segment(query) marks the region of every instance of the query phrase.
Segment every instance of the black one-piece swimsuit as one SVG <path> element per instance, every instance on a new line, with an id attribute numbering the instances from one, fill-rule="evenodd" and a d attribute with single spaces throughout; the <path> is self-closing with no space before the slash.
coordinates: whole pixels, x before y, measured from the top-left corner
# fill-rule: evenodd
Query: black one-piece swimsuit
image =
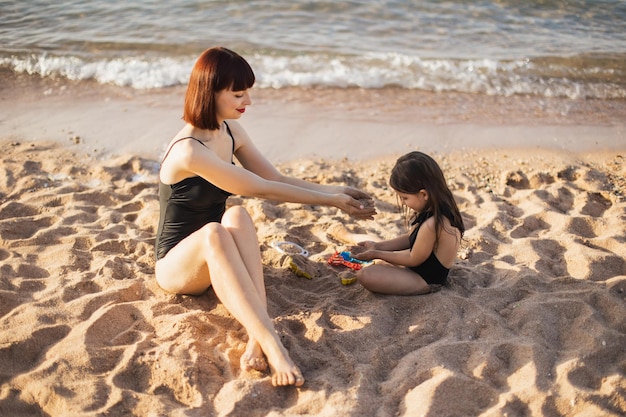
<path id="1" fill-rule="evenodd" d="M 156 260 L 163 258 L 168 252 L 182 240 L 210 222 L 220 222 L 225 211 L 226 201 L 231 194 L 223 190 L 199 176 L 194 176 L 170 185 L 159 182 L 160 215 L 155 245 Z M 189 139 L 195 140 L 204 145 L 200 140 L 192 137 L 185 137 L 177 140 L 172 146 L 179 141 Z M 226 124 L 228 134 L 233 142 L 233 154 L 235 144 L 233 135 Z M 168 156 L 169 150 L 162 160 Z"/>
<path id="2" fill-rule="evenodd" d="M 429 284 L 445 285 L 449 273 L 449 269 L 444 267 L 440 262 L 433 251 L 432 251 L 429 257 L 420 265 L 408 268 L 410 269 L 418 274 Z M 415 227 L 409 237 L 410 247 L 413 248 L 420 228 L 425 221 L 433 215 L 432 212 L 424 212 L 417 217 L 413 223 Z"/>

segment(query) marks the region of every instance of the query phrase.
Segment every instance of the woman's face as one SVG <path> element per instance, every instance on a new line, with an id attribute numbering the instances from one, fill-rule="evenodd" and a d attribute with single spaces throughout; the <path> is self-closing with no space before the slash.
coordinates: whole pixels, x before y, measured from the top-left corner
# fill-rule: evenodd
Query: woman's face
<path id="1" fill-rule="evenodd" d="M 228 119 L 238 119 L 245 111 L 247 106 L 252 103 L 249 94 L 248 90 L 238 91 L 233 91 L 229 89 L 226 89 L 216 93 L 217 118 L 219 122 Z"/>

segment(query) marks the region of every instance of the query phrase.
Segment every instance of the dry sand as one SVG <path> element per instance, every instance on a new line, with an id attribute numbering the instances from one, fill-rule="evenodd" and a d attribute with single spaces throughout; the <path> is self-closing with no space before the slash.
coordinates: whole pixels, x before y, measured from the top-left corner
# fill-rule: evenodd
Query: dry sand
<path id="1" fill-rule="evenodd" d="M 157 161 L 154 156 L 85 154 L 82 147 L 3 133 L 0 177 L 0 416 L 501 416 L 621 416 L 626 414 L 626 169 L 624 148 L 570 153 L 559 149 L 471 149 L 430 152 L 441 163 L 464 217 L 468 230 L 448 287 L 435 294 L 416 297 L 379 296 L 368 292 L 357 284 L 342 286 L 340 278 L 346 271 L 326 264 L 327 257 L 345 244 L 336 237 L 339 227 L 384 238 L 403 232 L 405 225 L 387 182 L 389 170 L 402 149 L 379 147 L 376 159 L 357 153 L 358 158 L 305 158 L 283 151 L 280 169 L 303 178 L 329 184 L 350 184 L 364 189 L 376 197 L 377 220 L 358 222 L 331 208 L 285 204 L 235 197 L 229 201 L 248 208 L 257 226 L 265 267 L 269 311 L 284 342 L 307 378 L 303 388 L 273 388 L 267 374 L 240 372 L 237 365 L 246 343 L 245 332 L 210 292 L 199 297 L 167 295 L 155 284 L 153 247 L 158 211 L 156 184 Z M 285 240 L 297 242 L 312 255 L 301 262 L 313 278 L 297 277 L 271 243 Z M 589 130 L 602 133 L 605 126 L 596 126 Z"/>

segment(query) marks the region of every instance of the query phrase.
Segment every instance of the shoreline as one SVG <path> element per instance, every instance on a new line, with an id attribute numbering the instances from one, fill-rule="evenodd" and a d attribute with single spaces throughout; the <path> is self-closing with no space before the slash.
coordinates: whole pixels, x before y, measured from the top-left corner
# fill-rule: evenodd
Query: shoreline
<path id="1" fill-rule="evenodd" d="M 240 121 L 262 152 L 274 163 L 315 158 L 330 160 L 348 159 L 367 160 L 386 154 L 396 154 L 418 149 L 428 153 L 459 151 L 474 149 L 540 149 L 579 152 L 626 150 L 626 100 L 587 100 L 553 99 L 517 96 L 501 97 L 448 93 L 442 94 L 396 89 L 369 90 L 355 89 L 252 89 L 253 104 Z M 102 158 L 115 155 L 135 154 L 152 159 L 158 159 L 166 143 L 183 125 L 180 117 L 185 88 L 177 87 L 154 91 L 142 91 L 84 82 L 72 83 L 38 79 L 27 76 L 15 76 L 15 82 L 3 88 L 0 103 L 0 138 L 21 141 L 51 140 L 71 146 L 81 152 Z"/>

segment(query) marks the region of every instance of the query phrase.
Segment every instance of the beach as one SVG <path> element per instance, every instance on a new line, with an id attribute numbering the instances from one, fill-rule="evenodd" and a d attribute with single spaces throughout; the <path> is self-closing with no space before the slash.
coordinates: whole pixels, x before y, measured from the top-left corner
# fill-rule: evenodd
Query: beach
<path id="1" fill-rule="evenodd" d="M 256 224 L 264 265 L 269 311 L 283 342 L 307 379 L 303 387 L 272 388 L 268 373 L 240 372 L 238 365 L 247 340 L 244 330 L 216 299 L 212 290 L 201 296 L 171 296 L 155 284 L 153 247 L 158 217 L 157 170 L 163 147 L 181 126 L 182 87 L 142 93 L 99 85 L 87 89 L 45 80 L 23 83 L 17 78 L 2 88 L 0 135 L 3 152 L 0 168 L 0 416 L 620 416 L 626 414 L 626 148 L 623 100 L 579 100 L 344 89 L 263 90 L 253 93 L 253 103 L 241 121 L 263 152 L 284 172 L 323 184 L 350 184 L 373 195 L 378 213 L 375 220 L 358 221 L 333 208 L 271 202 L 233 195 L 228 204 L 245 206 Z M 351 271 L 327 264 L 328 256 L 350 244 L 342 239 L 342 231 L 388 238 L 406 231 L 405 222 L 387 180 L 396 157 L 413 149 L 428 152 L 440 163 L 463 216 L 467 230 L 447 287 L 436 293 L 414 297 L 382 296 L 365 291 L 358 283 L 341 284 Z M 281 254 L 271 244 L 283 241 L 295 242 L 310 252 L 308 257 Z M 300 277 L 289 267 L 293 257 L 312 278 Z"/>

